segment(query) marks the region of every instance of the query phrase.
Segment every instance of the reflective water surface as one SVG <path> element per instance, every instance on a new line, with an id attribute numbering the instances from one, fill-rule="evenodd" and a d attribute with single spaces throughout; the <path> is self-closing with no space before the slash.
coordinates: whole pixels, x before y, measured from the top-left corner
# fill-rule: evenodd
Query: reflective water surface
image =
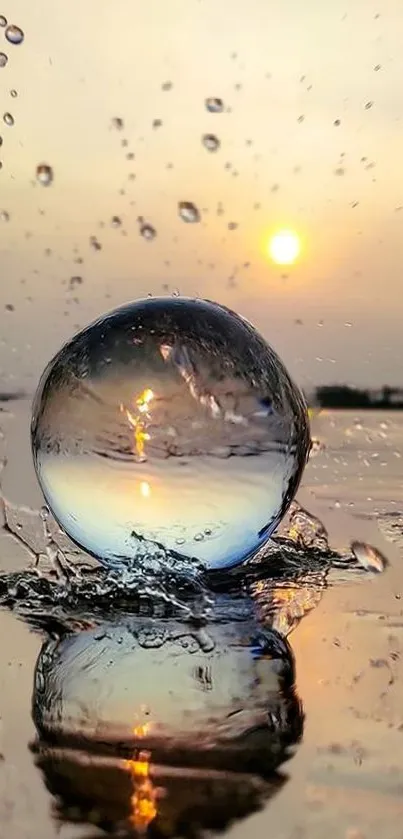
<path id="1" fill-rule="evenodd" d="M 399 447 L 397 420 L 387 427 L 386 439 L 376 417 L 357 429 L 352 417 L 319 417 L 312 428 L 319 441 L 308 466 L 304 485 L 280 533 L 242 574 L 237 569 L 215 578 L 214 587 L 207 590 L 198 578 L 176 577 L 171 568 L 156 583 L 154 562 L 150 560 L 145 578 L 134 569 L 123 576 L 85 556 L 40 509 L 40 497 L 30 489 L 29 448 L 15 446 L 27 424 L 29 404 L 11 402 L 2 416 L 3 454 L 19 450 L 19 462 L 10 457 L 1 474 L 3 492 L 2 571 L 0 578 L 0 620 L 6 642 L 2 646 L 0 668 L 2 691 L 1 773 L 5 783 L 2 816 L 12 839 L 31 834 L 33 813 L 45 839 L 53 839 L 60 828 L 66 837 L 96 837 L 103 833 L 189 836 L 224 828 L 240 838 L 254 825 L 258 836 L 267 834 L 268 826 L 281 836 L 298 836 L 299 826 L 319 838 L 336 820 L 345 832 L 363 828 L 372 839 L 383 821 L 393 839 L 400 778 L 400 660 L 401 608 L 396 547 L 403 531 L 399 511 L 381 500 L 375 517 L 394 541 L 384 544 L 369 515 L 376 508 L 359 480 L 349 516 L 340 501 L 338 484 L 348 469 L 347 451 L 359 479 L 361 464 L 376 451 L 385 463 Z M 387 490 L 373 471 L 373 485 L 379 499 Z M 28 476 L 23 495 L 20 480 L 22 464 Z M 387 561 L 384 574 L 378 562 L 380 553 Z"/>

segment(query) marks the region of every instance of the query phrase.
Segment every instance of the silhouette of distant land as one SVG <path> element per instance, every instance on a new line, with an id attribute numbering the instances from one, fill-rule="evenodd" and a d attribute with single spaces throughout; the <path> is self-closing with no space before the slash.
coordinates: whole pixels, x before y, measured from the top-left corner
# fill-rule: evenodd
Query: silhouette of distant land
<path id="1" fill-rule="evenodd" d="M 333 384 L 335 385 L 326 385 L 317 387 L 314 394 L 314 401 L 317 406 L 322 408 L 339 409 L 399 410 L 403 410 L 403 388 L 396 388 L 385 385 L 378 390 L 361 389 L 352 387 L 345 385 Z"/>

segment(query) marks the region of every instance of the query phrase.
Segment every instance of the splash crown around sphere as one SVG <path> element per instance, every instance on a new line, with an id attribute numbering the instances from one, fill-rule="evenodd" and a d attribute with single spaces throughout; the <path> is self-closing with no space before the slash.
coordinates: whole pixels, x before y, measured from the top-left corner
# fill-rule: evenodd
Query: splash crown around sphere
<path id="1" fill-rule="evenodd" d="M 208 570 L 230 568 L 253 556 L 270 537 L 291 502 L 300 480 L 311 443 L 305 402 L 275 352 L 246 320 L 219 304 L 179 297 L 138 300 L 107 314 L 73 337 L 58 353 L 44 371 L 34 401 L 31 429 L 34 464 L 42 492 L 55 518 L 74 542 L 106 565 L 118 568 L 135 562 L 146 541 L 180 558 L 198 561 Z"/>

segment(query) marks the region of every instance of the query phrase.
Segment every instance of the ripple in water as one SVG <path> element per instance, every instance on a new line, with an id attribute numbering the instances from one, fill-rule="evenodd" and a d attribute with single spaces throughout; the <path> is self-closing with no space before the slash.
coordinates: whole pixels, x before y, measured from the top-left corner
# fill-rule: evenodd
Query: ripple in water
<path id="1" fill-rule="evenodd" d="M 233 567 L 254 556 L 266 543 L 294 498 L 308 454 L 310 439 L 305 403 L 277 355 L 248 322 L 222 306 L 201 300 L 160 298 L 136 301 L 101 318 L 67 343 L 45 369 L 34 403 L 32 423 L 32 445 L 36 470 L 44 496 L 58 522 L 74 542 L 107 566 L 119 569 L 146 555 L 168 556 L 172 567 L 218 569 Z"/>

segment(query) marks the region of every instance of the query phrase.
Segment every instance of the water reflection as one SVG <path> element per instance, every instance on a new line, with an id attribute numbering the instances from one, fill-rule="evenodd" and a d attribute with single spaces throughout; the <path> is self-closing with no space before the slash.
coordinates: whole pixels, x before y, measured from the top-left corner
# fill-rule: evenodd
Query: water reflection
<path id="1" fill-rule="evenodd" d="M 74 634 L 53 633 L 43 644 L 35 670 L 32 712 L 38 736 L 32 747 L 47 786 L 55 798 L 55 814 L 60 821 L 96 824 L 107 831 L 172 836 L 194 836 L 206 830 L 221 829 L 259 809 L 287 780 L 276 770 L 291 755 L 303 732 L 303 710 L 295 689 L 295 665 L 289 642 L 274 629 L 262 629 L 244 603 L 237 619 L 227 623 L 218 616 L 206 625 L 173 620 L 133 617 L 105 622 Z"/>

